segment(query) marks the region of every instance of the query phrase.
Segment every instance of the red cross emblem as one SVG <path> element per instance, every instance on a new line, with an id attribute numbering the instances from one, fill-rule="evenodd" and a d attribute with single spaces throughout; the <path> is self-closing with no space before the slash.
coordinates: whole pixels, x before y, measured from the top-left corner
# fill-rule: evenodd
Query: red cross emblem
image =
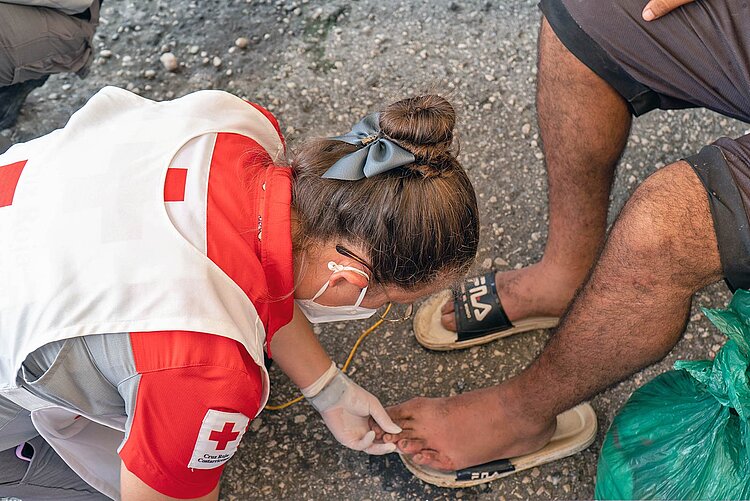
<path id="1" fill-rule="evenodd" d="M 216 450 L 225 450 L 228 443 L 233 441 L 239 436 L 239 432 L 233 431 L 235 423 L 231 422 L 228 422 L 224 424 L 222 431 L 212 430 L 209 436 L 209 440 L 217 442 Z"/>

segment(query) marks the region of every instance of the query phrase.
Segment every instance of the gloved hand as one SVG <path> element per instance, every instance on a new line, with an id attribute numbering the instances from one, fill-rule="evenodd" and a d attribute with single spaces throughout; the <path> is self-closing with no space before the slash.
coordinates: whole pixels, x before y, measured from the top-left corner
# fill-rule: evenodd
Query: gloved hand
<path id="1" fill-rule="evenodd" d="M 385 432 L 397 434 L 402 431 L 390 418 L 377 398 L 352 381 L 333 364 L 314 384 L 302 389 L 303 394 L 315 409 L 319 412 L 330 431 L 341 444 L 352 449 L 378 455 L 390 453 L 396 451 L 396 443 L 374 444 L 375 432 L 370 429 L 368 423 L 370 416 Z"/>

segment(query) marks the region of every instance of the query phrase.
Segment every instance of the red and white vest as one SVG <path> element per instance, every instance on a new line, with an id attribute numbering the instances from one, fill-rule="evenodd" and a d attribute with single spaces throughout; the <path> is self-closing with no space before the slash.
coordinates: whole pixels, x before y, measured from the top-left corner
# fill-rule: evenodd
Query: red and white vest
<path id="1" fill-rule="evenodd" d="M 268 395 L 268 376 L 263 366 L 264 327 L 251 301 L 239 286 L 201 252 L 187 242 L 173 226 L 164 208 L 164 180 L 173 155 L 190 139 L 211 132 L 238 133 L 256 140 L 276 163 L 285 149 L 275 128 L 262 113 L 235 96 L 221 91 L 200 91 L 170 102 L 154 102 L 109 86 L 100 91 L 59 130 L 26 143 L 15 145 L 0 157 L 0 166 L 14 165 L 20 175 L 10 203 L 0 207 L 0 344 L 0 394 L 31 410 L 35 428 L 83 479 L 110 497 L 119 498 L 119 459 L 115 452 L 123 437 L 123 420 L 84 416 L 41 400 L 16 385 L 16 374 L 27 355 L 46 343 L 89 334 L 178 330 L 210 333 L 239 341 L 262 369 L 264 385 L 263 407 Z"/>

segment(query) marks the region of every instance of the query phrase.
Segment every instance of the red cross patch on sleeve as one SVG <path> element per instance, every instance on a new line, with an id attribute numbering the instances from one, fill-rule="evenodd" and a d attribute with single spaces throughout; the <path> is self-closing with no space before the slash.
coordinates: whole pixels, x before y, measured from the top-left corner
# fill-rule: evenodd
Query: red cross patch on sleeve
<path id="1" fill-rule="evenodd" d="M 247 416 L 241 413 L 232 413 L 209 409 L 204 417 L 188 467 L 195 469 L 211 469 L 222 465 L 234 455 L 250 420 Z"/>

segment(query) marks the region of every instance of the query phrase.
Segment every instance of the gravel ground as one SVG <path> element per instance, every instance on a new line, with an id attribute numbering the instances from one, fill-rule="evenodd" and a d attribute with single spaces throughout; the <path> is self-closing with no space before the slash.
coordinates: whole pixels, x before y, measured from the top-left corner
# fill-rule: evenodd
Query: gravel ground
<path id="1" fill-rule="evenodd" d="M 461 156 L 479 193 L 483 230 L 476 270 L 518 268 L 540 258 L 546 237 L 546 184 L 535 119 L 534 94 L 537 28 L 540 16 L 534 0 L 450 1 L 343 0 L 139 1 L 106 0 L 95 42 L 97 55 L 85 81 L 69 75 L 55 76 L 30 96 L 16 127 L 1 134 L 22 142 L 62 126 L 74 111 L 103 85 L 117 85 L 158 101 L 206 88 L 224 89 L 265 105 L 278 116 L 290 145 L 307 136 L 342 133 L 368 112 L 400 97 L 433 89 L 452 97 L 460 113 Z M 699 312 L 699 307 L 726 305 L 729 293 L 722 284 L 698 293 L 688 331 L 667 359 L 596 397 L 592 402 L 599 416 L 600 432 L 594 445 L 578 455 L 482 486 L 458 491 L 431 487 L 412 477 L 396 457 L 370 457 L 344 449 L 334 441 L 313 410 L 304 402 L 281 412 L 266 412 L 253 422 L 236 457 L 227 466 L 221 497 L 225 500 L 266 499 L 576 499 L 592 497 L 598 453 L 605 429 L 632 391 L 680 359 L 710 359 L 725 341 Z M 417 395 L 440 396 L 483 387 L 507 378 L 527 365 L 542 348 L 548 333 L 530 333 L 460 352 L 432 353 L 420 348 L 406 324 L 381 328 L 365 342 L 353 364 L 352 377 L 390 405 Z M 612 218 L 641 180 L 666 163 L 698 151 L 701 146 L 723 135 L 736 136 L 745 132 L 745 125 L 705 111 L 655 112 L 637 120 L 614 187 Z M 367 321 L 325 326 L 319 335 L 336 360 L 342 360 Z M 283 375 L 274 368 L 272 402 L 280 402 L 296 394 Z"/>

